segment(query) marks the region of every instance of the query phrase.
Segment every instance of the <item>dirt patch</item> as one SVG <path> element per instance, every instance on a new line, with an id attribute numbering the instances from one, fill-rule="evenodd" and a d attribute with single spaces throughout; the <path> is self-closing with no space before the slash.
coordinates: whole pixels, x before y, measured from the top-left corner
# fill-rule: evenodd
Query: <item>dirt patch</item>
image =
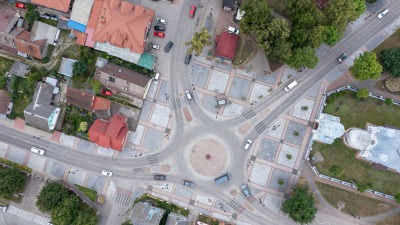
<path id="1" fill-rule="evenodd" d="M 160 170 L 163 172 L 169 172 L 171 170 L 171 166 L 168 164 L 164 164 L 160 166 Z"/>
<path id="2" fill-rule="evenodd" d="M 183 109 L 183 113 L 186 121 L 189 122 L 193 121 L 192 120 L 192 117 L 190 112 L 189 111 L 187 107 L 184 107 Z"/>
<path id="3" fill-rule="evenodd" d="M 239 133 L 241 134 L 244 134 L 248 132 L 251 127 L 252 126 L 248 123 L 243 124 L 239 129 Z"/>
<path id="4" fill-rule="evenodd" d="M 282 66 L 283 66 L 283 62 L 282 64 L 281 62 L 270 59 L 268 59 L 268 61 L 271 72 L 273 72 L 277 70 Z"/>

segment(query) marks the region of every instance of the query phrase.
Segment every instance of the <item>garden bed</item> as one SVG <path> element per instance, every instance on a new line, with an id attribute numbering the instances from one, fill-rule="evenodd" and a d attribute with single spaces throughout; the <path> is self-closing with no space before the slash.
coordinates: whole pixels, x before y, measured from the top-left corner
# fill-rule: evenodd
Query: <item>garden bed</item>
<path id="1" fill-rule="evenodd" d="M 63 124 L 62 128 L 62 132 L 68 135 L 71 135 L 76 136 L 83 139 L 88 139 L 87 132 L 87 131 L 91 126 L 93 123 L 95 119 L 95 114 L 91 112 L 84 110 L 84 109 L 73 106 L 67 106 L 66 109 L 66 115 Z M 86 122 L 86 129 L 82 129 L 81 124 L 82 122 Z"/>
<path id="2" fill-rule="evenodd" d="M 257 51 L 257 42 L 255 38 L 247 34 L 240 34 L 240 42 L 234 59 L 233 60 L 232 64 L 237 66 L 244 65 L 252 59 L 255 55 Z"/>
<path id="3" fill-rule="evenodd" d="M 97 191 L 93 190 L 94 189 L 89 188 L 79 185 L 75 184 L 82 193 L 86 195 L 91 201 L 95 202 L 97 198 Z"/>

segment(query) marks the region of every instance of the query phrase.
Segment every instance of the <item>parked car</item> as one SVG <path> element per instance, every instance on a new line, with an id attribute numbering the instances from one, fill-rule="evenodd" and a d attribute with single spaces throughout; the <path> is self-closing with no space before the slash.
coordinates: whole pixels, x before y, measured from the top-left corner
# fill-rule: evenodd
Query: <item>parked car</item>
<path id="1" fill-rule="evenodd" d="M 193 99 L 192 98 L 191 94 L 189 90 L 187 90 L 186 89 L 185 94 L 188 99 L 189 100 Z"/>
<path id="2" fill-rule="evenodd" d="M 148 45 L 150 49 L 155 49 L 159 50 L 160 48 L 160 46 L 152 43 L 148 43 L 150 44 Z"/>
<path id="3" fill-rule="evenodd" d="M 337 60 L 340 64 L 341 63 L 347 59 L 348 57 L 347 53 L 343 53 Z"/>
<path id="4" fill-rule="evenodd" d="M 112 96 L 112 94 L 111 90 L 105 88 L 102 90 L 102 94 L 108 96 Z"/>
<path id="5" fill-rule="evenodd" d="M 57 16 L 55 15 L 50 14 L 46 13 L 42 14 L 41 13 L 40 17 L 46 19 L 48 19 L 57 20 Z"/>
<path id="6" fill-rule="evenodd" d="M 377 17 L 380 19 L 384 17 L 389 11 L 390 10 L 386 9 L 385 10 L 380 13 L 379 13 Z"/>
<path id="7" fill-rule="evenodd" d="M 154 84 L 158 84 L 159 76 L 160 78 L 160 73 L 157 72 L 153 78 L 153 80 Z"/>
<path id="8" fill-rule="evenodd" d="M 233 27 L 229 26 L 228 31 L 230 33 L 239 34 L 239 30 Z"/>
<path id="9" fill-rule="evenodd" d="M 244 184 L 241 186 L 241 191 L 243 195 L 247 198 L 249 198 L 251 196 L 250 187 L 249 189 L 248 185 Z"/>
<path id="10" fill-rule="evenodd" d="M 102 175 L 107 176 L 112 176 L 112 172 L 107 170 L 102 170 Z"/>
<path id="11" fill-rule="evenodd" d="M 154 34 L 154 36 L 164 38 L 165 37 L 165 33 L 159 31 L 155 31 Z"/>
<path id="12" fill-rule="evenodd" d="M 166 29 L 166 27 L 164 26 L 154 26 L 154 29 L 157 31 L 165 31 Z"/>
<path id="13" fill-rule="evenodd" d="M 193 55 L 186 55 L 184 62 L 185 64 L 189 64 L 191 60 L 192 56 Z"/>
<path id="14" fill-rule="evenodd" d="M 27 5 L 21 2 L 17 2 L 16 5 L 17 8 L 26 9 L 27 7 Z"/>
<path id="15" fill-rule="evenodd" d="M 165 52 L 169 52 L 173 45 L 173 42 L 169 41 L 165 47 L 164 50 Z"/>
<path id="16" fill-rule="evenodd" d="M 251 139 L 247 139 L 247 140 L 244 146 L 244 149 L 247 150 L 249 149 L 252 143 L 252 140 Z"/>
<path id="17" fill-rule="evenodd" d="M 31 149 L 31 153 L 32 152 L 36 154 L 43 155 L 45 154 L 45 150 L 35 147 L 32 147 Z"/>
<path id="18" fill-rule="evenodd" d="M 193 188 L 195 185 L 195 183 L 191 181 L 183 180 L 183 185 L 189 187 Z"/>
<path id="19" fill-rule="evenodd" d="M 166 25 L 167 23 L 167 21 L 166 20 L 161 18 L 157 18 L 156 21 L 158 24 L 162 24 Z"/>
<path id="20" fill-rule="evenodd" d="M 196 9 L 196 6 L 194 5 L 192 5 L 190 9 L 189 16 L 190 18 L 194 18 L 195 13 Z"/>
<path id="21" fill-rule="evenodd" d="M 157 180 L 166 180 L 166 176 L 164 175 L 154 175 L 154 179 Z"/>

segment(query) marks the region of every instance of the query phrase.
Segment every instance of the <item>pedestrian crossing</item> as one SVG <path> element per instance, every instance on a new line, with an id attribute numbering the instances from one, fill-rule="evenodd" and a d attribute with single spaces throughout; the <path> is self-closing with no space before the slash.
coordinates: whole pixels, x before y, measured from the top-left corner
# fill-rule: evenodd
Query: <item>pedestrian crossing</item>
<path id="1" fill-rule="evenodd" d="M 131 206 L 132 204 L 132 198 L 129 196 L 124 195 L 120 194 L 117 193 L 116 196 L 115 200 L 114 198 L 114 203 L 127 207 Z"/>
<path id="2" fill-rule="evenodd" d="M 267 127 L 264 122 L 259 122 L 254 128 L 258 134 L 262 134 L 267 128 Z"/>
<path id="3" fill-rule="evenodd" d="M 249 119 L 255 116 L 256 115 L 253 109 L 251 108 L 248 109 L 242 112 L 242 116 L 246 119 Z"/>
<path id="4" fill-rule="evenodd" d="M 153 155 L 155 154 L 147 156 L 146 155 L 146 159 L 149 165 L 151 166 L 155 165 L 159 165 L 159 160 L 157 156 L 158 155 Z"/>
<path id="5" fill-rule="evenodd" d="M 227 205 L 231 207 L 233 210 L 234 211 L 235 211 L 241 207 L 241 206 L 240 202 L 235 199 L 232 199 Z"/>

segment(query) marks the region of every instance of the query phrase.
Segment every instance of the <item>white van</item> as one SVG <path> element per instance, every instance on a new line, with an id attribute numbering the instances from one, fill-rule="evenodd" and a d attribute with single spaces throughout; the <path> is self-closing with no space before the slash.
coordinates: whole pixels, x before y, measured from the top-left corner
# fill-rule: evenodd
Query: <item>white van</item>
<path id="1" fill-rule="evenodd" d="M 384 17 L 389 11 L 390 10 L 386 9 L 385 10 L 380 13 L 379 13 L 377 17 L 380 19 Z"/>
<path id="2" fill-rule="evenodd" d="M 45 150 L 35 147 L 32 147 L 31 149 L 31 153 L 32 152 L 36 154 L 43 155 L 45 154 Z"/>
<path id="3" fill-rule="evenodd" d="M 229 26 L 228 31 L 230 33 L 239 34 L 239 30 L 233 27 Z"/>
<path id="4" fill-rule="evenodd" d="M 185 94 L 188 99 L 189 100 L 193 99 L 192 98 L 191 94 L 189 90 L 187 90 L 186 89 Z"/>
<path id="5" fill-rule="evenodd" d="M 284 88 L 286 92 L 287 91 L 288 91 L 295 87 L 298 83 L 296 82 L 298 81 L 294 81 L 292 82 L 287 86 Z"/>

